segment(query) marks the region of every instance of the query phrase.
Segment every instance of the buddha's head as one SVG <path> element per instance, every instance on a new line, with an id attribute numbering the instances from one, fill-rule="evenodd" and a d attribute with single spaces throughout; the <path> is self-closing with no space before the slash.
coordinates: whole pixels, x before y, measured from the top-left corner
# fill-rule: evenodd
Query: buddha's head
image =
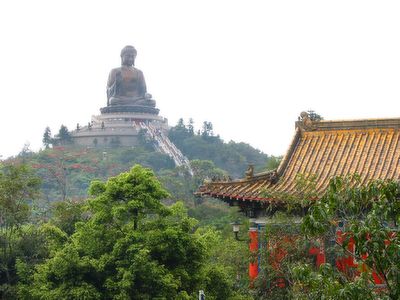
<path id="1" fill-rule="evenodd" d="M 136 49 L 132 46 L 128 45 L 129 46 L 125 46 L 121 51 L 121 64 L 126 66 L 130 66 L 134 65 L 135 60 L 137 53 Z"/>

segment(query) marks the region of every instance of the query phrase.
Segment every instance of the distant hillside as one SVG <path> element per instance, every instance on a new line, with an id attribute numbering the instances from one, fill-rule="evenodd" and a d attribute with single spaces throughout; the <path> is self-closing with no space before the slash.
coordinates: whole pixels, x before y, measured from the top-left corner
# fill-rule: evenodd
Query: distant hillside
<path id="1" fill-rule="evenodd" d="M 42 189 L 43 199 L 48 202 L 67 199 L 82 198 L 87 197 L 87 188 L 93 179 L 105 180 L 110 177 L 130 169 L 133 165 L 138 164 L 153 169 L 159 178 L 170 191 L 172 202 L 185 199 L 189 208 L 196 204 L 192 194 L 205 178 L 218 178 L 227 177 L 238 178 L 242 177 L 249 164 L 254 164 L 257 171 L 261 171 L 265 168 L 276 164 L 275 158 L 267 155 L 245 143 L 238 143 L 231 141 L 227 144 L 212 132 L 212 123 L 204 122 L 202 130 L 195 133 L 192 124 L 185 125 L 182 119 L 176 125 L 170 129 L 169 137 L 175 144 L 190 160 L 195 174 L 192 178 L 181 168 L 176 168 L 172 159 L 168 156 L 155 151 L 151 141 L 143 138 L 140 146 L 132 148 L 115 147 L 106 149 L 98 147 L 90 148 L 80 148 L 73 145 L 56 146 L 35 153 L 26 149 L 13 159 L 24 161 L 31 165 L 42 179 Z"/>
<path id="2" fill-rule="evenodd" d="M 212 123 L 208 122 L 204 122 L 201 130 L 194 132 L 193 123 L 189 122 L 186 126 L 181 118 L 177 125 L 171 128 L 169 132 L 169 137 L 180 150 L 191 160 L 196 159 L 213 161 L 217 167 L 227 171 L 233 178 L 240 178 L 244 176 L 244 173 L 250 163 L 255 165 L 256 172 L 261 171 L 266 167 L 271 157 L 245 143 L 239 143 L 232 141 L 225 143 L 218 135 L 214 135 Z"/>

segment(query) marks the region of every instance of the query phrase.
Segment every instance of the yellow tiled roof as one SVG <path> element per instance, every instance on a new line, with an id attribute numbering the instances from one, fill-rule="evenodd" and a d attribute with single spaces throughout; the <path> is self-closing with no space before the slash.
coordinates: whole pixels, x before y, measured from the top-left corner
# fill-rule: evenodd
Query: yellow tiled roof
<path id="1" fill-rule="evenodd" d="M 369 119 L 366 120 L 305 122 L 301 121 L 296 122 L 296 133 L 287 153 L 276 171 L 257 174 L 250 178 L 227 182 L 211 182 L 201 186 L 197 192 L 198 195 L 227 199 L 232 199 L 248 201 L 281 201 L 285 199 L 275 199 L 270 195 L 284 194 L 289 195 L 297 192 L 297 179 L 300 173 L 306 178 L 313 175 L 315 190 L 320 197 L 328 186 L 330 178 L 334 176 L 344 176 L 357 173 L 361 179 L 361 185 L 372 179 L 400 179 L 400 119 Z"/>

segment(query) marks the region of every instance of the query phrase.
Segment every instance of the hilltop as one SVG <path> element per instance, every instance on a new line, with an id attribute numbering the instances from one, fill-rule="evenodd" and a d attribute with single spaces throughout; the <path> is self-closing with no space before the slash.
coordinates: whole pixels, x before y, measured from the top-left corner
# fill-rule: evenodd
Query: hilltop
<path id="1" fill-rule="evenodd" d="M 25 162 L 33 167 L 42 180 L 42 197 L 45 203 L 68 199 L 79 200 L 87 197 L 87 190 L 91 181 L 95 179 L 105 180 L 110 177 L 130 169 L 133 165 L 138 164 L 152 169 L 171 195 L 167 201 L 172 203 L 183 198 L 187 207 L 192 208 L 196 206 L 200 200 L 194 200 L 193 193 L 206 178 L 238 178 L 242 177 L 249 164 L 254 164 L 257 172 L 272 167 L 277 164 L 277 159 L 266 154 L 248 144 L 234 141 L 224 142 L 219 135 L 214 134 L 212 124 L 204 121 L 202 129 L 195 132 L 193 126 L 193 120 L 186 124 L 181 118 L 176 126 L 171 127 L 168 133 L 170 140 L 190 159 L 194 174 L 193 178 L 181 167 L 175 167 L 174 161 L 167 155 L 157 152 L 151 140 L 147 139 L 145 135 L 141 136 L 139 145 L 134 147 L 121 147 L 117 145 L 107 148 L 99 147 L 80 147 L 65 141 L 60 141 L 58 136 L 52 139 L 55 146 L 35 152 L 25 149 L 18 155 L 11 159 Z M 46 146 L 51 146 L 48 139 Z"/>

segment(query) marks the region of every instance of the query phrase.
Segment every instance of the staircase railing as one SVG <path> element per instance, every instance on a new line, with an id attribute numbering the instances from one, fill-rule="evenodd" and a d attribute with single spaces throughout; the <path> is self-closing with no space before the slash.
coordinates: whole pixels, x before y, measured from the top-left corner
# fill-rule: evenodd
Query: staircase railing
<path id="1" fill-rule="evenodd" d="M 193 171 L 190 165 L 190 163 L 187 157 L 183 155 L 183 154 L 170 140 L 163 132 L 163 131 L 158 128 L 154 127 L 151 123 L 147 124 L 144 122 L 139 122 L 139 126 L 146 132 L 147 137 L 154 141 L 155 146 L 156 150 L 169 156 L 174 160 L 176 166 L 184 166 L 188 171 L 191 176 L 193 176 Z"/>

